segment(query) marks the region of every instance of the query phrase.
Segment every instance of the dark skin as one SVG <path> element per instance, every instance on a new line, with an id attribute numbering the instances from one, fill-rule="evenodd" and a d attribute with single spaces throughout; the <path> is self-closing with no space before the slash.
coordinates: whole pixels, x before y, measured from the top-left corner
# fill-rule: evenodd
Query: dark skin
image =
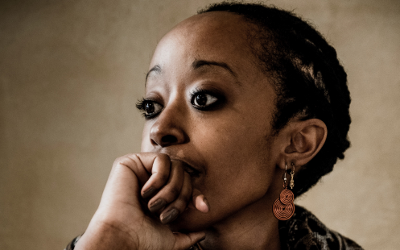
<path id="1" fill-rule="evenodd" d="M 301 121 L 294 118 L 275 136 L 271 125 L 275 108 L 275 94 L 270 78 L 263 73 L 256 63 L 256 59 L 251 52 L 247 35 L 251 27 L 241 16 L 225 12 L 212 12 L 191 17 L 178 25 L 161 40 L 154 54 L 146 81 L 145 110 L 147 116 L 142 139 L 142 153 L 127 155 L 116 159 L 99 207 L 86 232 L 75 249 L 186 249 L 200 240 L 203 249 L 280 249 L 278 221 L 272 214 L 272 204 L 282 190 L 282 175 L 286 165 L 295 164 L 297 171 L 315 156 L 325 142 L 327 131 L 325 124 L 317 119 Z"/>

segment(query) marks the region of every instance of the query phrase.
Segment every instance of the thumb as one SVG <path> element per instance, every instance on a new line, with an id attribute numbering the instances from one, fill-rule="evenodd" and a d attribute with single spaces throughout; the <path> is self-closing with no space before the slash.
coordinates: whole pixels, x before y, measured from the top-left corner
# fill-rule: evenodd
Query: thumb
<path id="1" fill-rule="evenodd" d="M 184 250 L 188 249 L 199 241 L 203 240 L 205 237 L 205 233 L 203 232 L 194 232 L 186 234 L 181 233 L 177 232 L 175 233 L 174 231 L 175 241 L 174 250 Z"/>
<path id="2" fill-rule="evenodd" d="M 192 203 L 189 205 L 193 205 L 198 210 L 204 213 L 210 212 L 209 211 L 210 209 L 209 204 L 207 200 L 203 194 L 198 190 L 197 189 L 193 189 L 192 196 Z"/>

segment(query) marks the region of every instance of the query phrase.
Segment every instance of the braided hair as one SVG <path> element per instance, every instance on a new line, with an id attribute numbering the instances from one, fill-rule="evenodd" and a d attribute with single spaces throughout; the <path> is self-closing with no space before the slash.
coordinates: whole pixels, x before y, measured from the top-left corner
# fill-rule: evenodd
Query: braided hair
<path id="1" fill-rule="evenodd" d="M 335 49 L 327 43 L 323 36 L 308 23 L 289 11 L 282 10 L 275 7 L 258 4 L 230 2 L 212 4 L 198 14 L 216 11 L 223 11 L 241 15 L 247 22 L 251 23 L 254 28 L 249 34 L 250 47 L 258 60 L 259 65 L 265 74 L 272 77 L 274 88 L 277 94 L 276 107 L 272 124 L 275 136 L 293 118 L 304 120 L 315 118 L 322 120 L 327 125 L 328 133 L 326 141 L 319 153 L 296 174 L 294 193 L 298 197 L 318 182 L 321 177 L 331 171 L 338 158 L 343 160 L 345 151 L 350 145 L 347 136 L 351 120 L 349 113 L 350 95 L 347 85 L 347 75 L 337 57 Z"/>

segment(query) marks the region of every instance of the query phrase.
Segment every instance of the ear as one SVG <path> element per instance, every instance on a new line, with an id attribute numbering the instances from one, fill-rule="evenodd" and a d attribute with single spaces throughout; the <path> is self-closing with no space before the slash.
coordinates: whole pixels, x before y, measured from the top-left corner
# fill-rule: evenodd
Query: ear
<path id="1" fill-rule="evenodd" d="M 302 166 L 308 163 L 320 150 L 324 144 L 326 140 L 327 134 L 327 128 L 324 122 L 318 119 L 310 119 L 303 121 L 293 121 L 288 127 L 286 132 L 287 134 L 287 139 L 290 141 L 284 149 L 283 153 L 286 159 L 286 163 L 293 162 L 297 166 Z"/>

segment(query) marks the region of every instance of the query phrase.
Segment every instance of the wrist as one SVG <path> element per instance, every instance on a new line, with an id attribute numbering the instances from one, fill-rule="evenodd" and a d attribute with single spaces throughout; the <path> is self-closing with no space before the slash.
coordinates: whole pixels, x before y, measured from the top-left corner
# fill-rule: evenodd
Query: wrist
<path id="1" fill-rule="evenodd" d="M 134 234 L 124 229 L 124 225 L 119 223 L 102 221 L 96 221 L 94 217 L 89 225 L 89 226 L 76 245 L 74 250 L 106 250 L 110 249 L 129 250 L 139 250 L 139 238 Z"/>

